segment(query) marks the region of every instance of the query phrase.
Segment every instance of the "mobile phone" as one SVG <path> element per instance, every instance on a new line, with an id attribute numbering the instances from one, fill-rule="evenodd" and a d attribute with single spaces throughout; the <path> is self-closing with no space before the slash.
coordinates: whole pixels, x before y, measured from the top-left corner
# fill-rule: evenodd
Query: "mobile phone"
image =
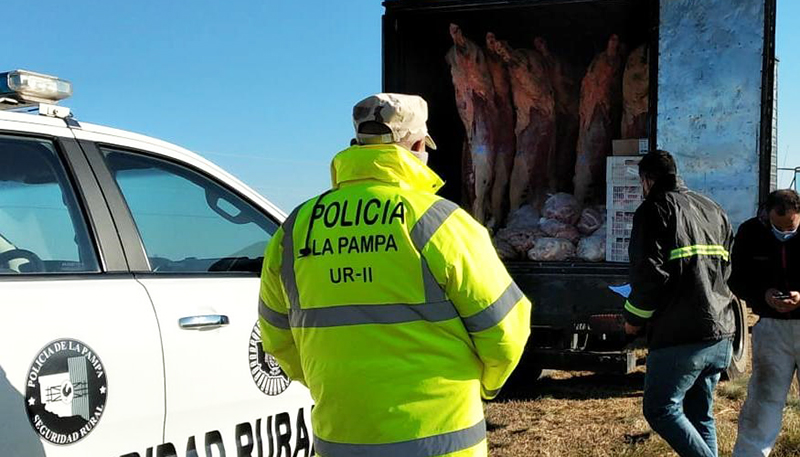
<path id="1" fill-rule="evenodd" d="M 782 300 L 791 298 L 791 294 L 784 292 L 779 292 L 774 294 L 773 293 L 773 298 Z"/>

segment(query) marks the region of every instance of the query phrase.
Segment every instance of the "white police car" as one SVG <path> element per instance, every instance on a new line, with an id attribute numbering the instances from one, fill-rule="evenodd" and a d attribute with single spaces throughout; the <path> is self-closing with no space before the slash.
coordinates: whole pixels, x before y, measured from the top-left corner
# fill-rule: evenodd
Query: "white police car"
<path id="1" fill-rule="evenodd" d="M 257 323 L 258 277 L 265 245 L 285 216 L 277 207 L 213 164 L 182 148 L 144 136 L 76 121 L 66 108 L 42 104 L 38 115 L 0 110 L 0 305 L 3 317 L 0 327 L 0 456 L 123 456 L 127 457 L 208 456 L 312 456 L 310 417 L 311 399 L 306 389 L 286 377 L 272 357 L 262 351 Z M 59 100 L 72 94 L 69 82 L 36 73 L 17 71 L 0 74 L 0 105 L 11 107 Z"/>

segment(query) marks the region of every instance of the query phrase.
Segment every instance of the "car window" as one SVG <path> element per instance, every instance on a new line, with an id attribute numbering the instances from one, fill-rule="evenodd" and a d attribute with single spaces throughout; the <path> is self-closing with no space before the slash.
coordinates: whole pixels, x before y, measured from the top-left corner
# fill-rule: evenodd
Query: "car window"
<path id="1" fill-rule="evenodd" d="M 99 272 L 97 257 L 73 189 L 69 183 L 65 169 L 51 141 L 0 135 L 0 274 L 74 273 Z"/>
<path id="2" fill-rule="evenodd" d="M 276 223 L 243 199 L 216 182 L 195 171 L 168 161 L 137 153 L 101 148 L 107 163 L 128 205 L 143 242 L 152 270 L 157 273 L 171 273 L 260 272 L 264 251 L 267 243 L 278 227 Z"/>

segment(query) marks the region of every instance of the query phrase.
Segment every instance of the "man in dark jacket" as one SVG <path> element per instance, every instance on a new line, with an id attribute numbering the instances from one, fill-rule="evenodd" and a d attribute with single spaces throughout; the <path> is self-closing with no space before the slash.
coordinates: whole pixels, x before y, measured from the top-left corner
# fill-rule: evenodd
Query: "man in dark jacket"
<path id="1" fill-rule="evenodd" d="M 625 305 L 626 332 L 635 334 L 647 323 L 649 349 L 643 401 L 643 412 L 650 425 L 681 456 L 717 456 L 716 432 L 713 411 L 713 392 L 721 374 L 729 365 L 732 352 L 731 339 L 735 330 L 732 295 L 726 284 L 730 274 L 729 253 L 733 239 L 732 229 L 723 210 L 712 200 L 688 190 L 678 178 L 674 159 L 667 151 L 655 151 L 644 156 L 638 166 L 645 199 L 634 215 L 629 253 L 631 265 L 630 278 L 632 291 Z"/>
<path id="2" fill-rule="evenodd" d="M 732 257 L 732 274 L 729 282 L 732 289 L 760 318 L 752 331 L 753 371 L 749 384 L 747 397 L 739 417 L 738 436 L 733 456 L 767 456 L 771 451 L 781 428 L 783 410 L 792 380 L 797 372 L 800 359 L 800 256 L 800 237 L 796 237 L 800 223 L 800 196 L 793 190 L 778 190 L 768 195 L 764 213 L 743 223 L 738 231 Z"/>

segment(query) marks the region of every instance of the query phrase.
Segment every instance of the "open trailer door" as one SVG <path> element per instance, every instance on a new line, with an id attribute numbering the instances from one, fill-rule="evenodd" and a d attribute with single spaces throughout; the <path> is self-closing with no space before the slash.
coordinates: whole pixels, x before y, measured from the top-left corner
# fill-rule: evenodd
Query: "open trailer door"
<path id="1" fill-rule="evenodd" d="M 660 0 L 657 114 L 657 146 L 674 154 L 680 172 L 689 188 L 711 197 L 726 210 L 735 229 L 744 221 L 754 216 L 759 204 L 772 189 L 771 176 L 775 166 L 773 155 L 774 139 L 772 135 L 775 55 L 775 0 Z M 747 313 L 743 302 L 736 302 L 737 331 L 734 343 L 734 357 L 728 372 L 729 377 L 736 377 L 744 372 L 748 360 Z"/>
<path id="2" fill-rule="evenodd" d="M 721 204 L 728 213 L 734 228 L 754 215 L 758 204 L 770 191 L 771 154 L 773 145 L 772 122 L 774 71 L 775 0 L 660 0 L 657 114 L 657 146 L 674 154 L 681 174 L 690 188 L 709 196 Z"/>

